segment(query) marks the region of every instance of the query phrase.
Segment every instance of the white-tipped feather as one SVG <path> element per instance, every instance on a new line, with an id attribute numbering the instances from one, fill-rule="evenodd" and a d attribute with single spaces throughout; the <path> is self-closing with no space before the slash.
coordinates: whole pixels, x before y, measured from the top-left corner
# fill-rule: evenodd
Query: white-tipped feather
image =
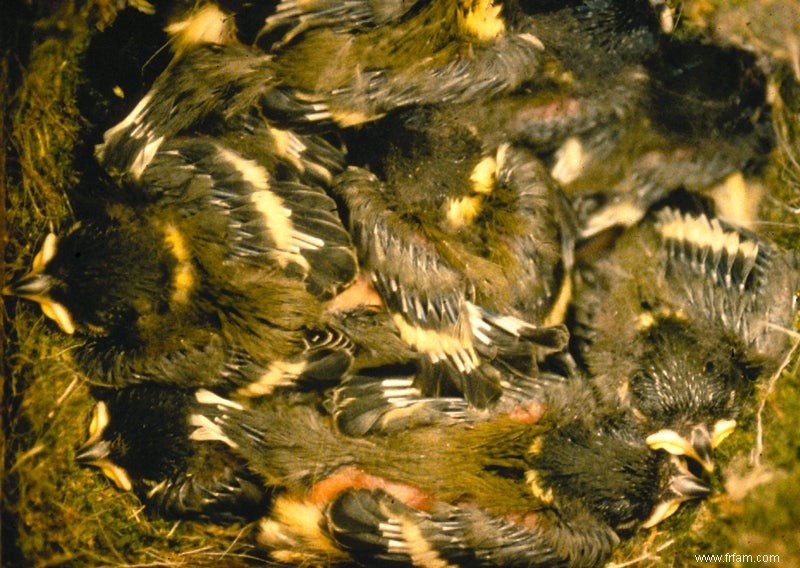
<path id="1" fill-rule="evenodd" d="M 243 406 L 237 402 L 226 399 L 206 389 L 198 389 L 195 394 L 195 398 L 200 404 L 215 405 L 221 408 L 230 408 L 238 410 L 244 410 Z"/>
<path id="2" fill-rule="evenodd" d="M 221 427 L 206 416 L 194 414 L 189 417 L 189 424 L 198 428 L 190 434 L 190 439 L 198 441 L 218 441 L 224 443 L 230 447 L 235 449 L 239 446 L 223 433 Z"/>
<path id="3" fill-rule="evenodd" d="M 104 142 L 96 147 L 96 154 L 99 160 L 102 161 L 105 153 L 105 148 L 107 143 L 120 132 L 135 124 L 139 124 L 142 119 L 142 114 L 149 104 L 152 94 L 146 94 L 137 104 L 128 116 L 119 123 L 106 131 L 103 136 Z"/>
<path id="4" fill-rule="evenodd" d="M 153 140 L 149 140 L 141 150 L 137 154 L 130 167 L 130 171 L 136 179 L 140 178 L 143 173 L 153 159 L 164 139 L 163 136 Z"/>

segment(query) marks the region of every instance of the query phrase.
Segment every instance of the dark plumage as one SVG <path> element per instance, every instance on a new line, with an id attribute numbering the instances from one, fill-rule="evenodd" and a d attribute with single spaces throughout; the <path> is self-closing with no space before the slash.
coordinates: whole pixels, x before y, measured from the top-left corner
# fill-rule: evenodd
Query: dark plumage
<path id="1" fill-rule="evenodd" d="M 543 46 L 530 30 L 530 21 L 526 18 L 508 18 L 514 11 L 515 2 L 497 3 L 486 1 L 432 0 L 413 3 L 402 15 L 389 18 L 388 22 L 371 28 L 346 30 L 330 27 L 313 29 L 275 53 L 277 76 L 286 84 L 305 93 L 306 97 L 326 105 L 331 117 L 341 126 L 357 124 L 376 118 L 391 110 L 417 104 L 454 103 L 491 97 L 512 91 L 543 71 Z"/>
<path id="2" fill-rule="evenodd" d="M 151 513 L 169 517 L 206 519 L 221 521 L 252 518 L 265 512 L 270 491 L 247 467 L 245 462 L 219 443 L 205 444 L 191 438 L 190 415 L 201 411 L 192 391 L 176 386 L 174 377 L 151 377 L 148 383 L 113 389 L 96 389 L 95 396 L 99 399 L 90 430 L 90 438 L 79 451 L 78 461 L 99 467 L 120 488 L 135 491 Z M 313 345 L 295 365 L 279 362 L 265 372 L 261 380 L 239 389 L 239 399 L 257 409 L 262 398 L 250 396 L 272 393 L 272 397 L 264 397 L 268 409 L 273 404 L 289 406 L 303 404 L 312 407 L 320 403 L 322 388 L 334 382 L 348 369 L 400 364 L 413 365 L 414 354 L 402 343 L 394 326 L 384 313 L 365 308 L 332 313 L 327 328 L 309 333 L 308 342 Z M 214 369 L 199 370 L 185 378 L 185 384 L 226 383 L 209 379 L 206 374 Z M 281 374 L 292 379 L 290 389 L 281 389 Z M 266 380 L 271 373 L 273 381 Z"/>
<path id="3" fill-rule="evenodd" d="M 408 359 L 395 361 L 395 366 L 390 369 L 386 366 L 362 366 L 359 372 L 348 373 L 339 384 L 332 388 L 325 405 L 337 429 L 349 436 L 361 437 L 369 435 L 400 434 L 403 430 L 431 424 L 450 424 L 467 419 L 476 420 L 507 413 L 517 412 L 520 408 L 546 400 L 565 406 L 583 404 L 585 412 L 594 412 L 597 407 L 594 395 L 588 387 L 589 383 L 568 353 L 560 352 L 546 357 L 542 362 L 535 378 L 512 373 L 503 374 L 499 382 L 501 394 L 489 409 L 477 409 L 462 395 L 445 396 L 429 394 L 416 376 L 420 371 Z"/>
<path id="4" fill-rule="evenodd" d="M 456 112 L 456 120 L 478 131 L 484 140 L 511 142 L 528 147 L 547 164 L 549 171 L 569 196 L 594 196 L 595 208 L 580 217 L 581 232 L 588 237 L 615 225 L 630 226 L 639 221 L 649 208 L 677 189 L 708 191 L 736 172 L 757 173 L 774 141 L 767 97 L 767 78 L 750 52 L 665 35 L 658 14 L 659 3 L 633 0 L 588 0 L 572 2 L 522 4 L 534 35 L 544 44 L 548 58 L 548 71 L 534 76 L 524 88 L 491 100 L 474 101 Z"/>
<path id="5" fill-rule="evenodd" d="M 172 518 L 207 519 L 222 522 L 254 519 L 268 509 L 269 491 L 258 476 L 248 471 L 244 461 L 222 443 L 199 443 L 189 438 L 193 429 L 187 420 L 198 408 L 192 392 L 154 385 L 145 385 L 98 393 L 100 398 L 94 412 L 89 438 L 76 457 L 79 461 L 99 468 L 121 489 L 134 491 L 146 506 L 146 512 Z"/>
<path id="6" fill-rule="evenodd" d="M 745 230 L 735 228 L 703 214 L 693 215 L 666 209 L 657 214 L 657 221 L 638 227 L 622 237 L 611 254 L 583 272 L 576 290 L 574 338 L 578 350 L 603 394 L 634 409 L 648 432 L 654 434 L 650 444 L 698 459 L 707 469 L 713 467 L 711 452 L 731 430 L 743 404 L 752 393 L 757 375 L 777 365 L 789 342 L 785 331 L 794 319 L 796 291 L 800 282 L 796 260 L 773 244 Z"/>
<path id="7" fill-rule="evenodd" d="M 755 173 L 763 163 L 762 158 L 773 144 L 769 107 L 766 100 L 767 82 L 751 54 L 717 46 L 671 39 L 663 41 L 661 46 L 626 83 L 631 88 L 620 97 L 615 90 L 596 98 L 602 110 L 610 100 L 618 111 L 596 127 L 573 131 L 571 135 L 563 137 L 552 157 L 552 171 L 569 195 L 588 193 L 601 195 L 599 208 L 582 221 L 582 233 L 588 237 L 614 225 L 630 226 L 638 222 L 653 205 L 662 200 L 673 190 L 707 191 L 737 172 Z"/>
<path id="8" fill-rule="evenodd" d="M 542 156 L 549 157 L 570 137 L 613 130 L 638 107 L 643 97 L 642 88 L 648 83 L 644 62 L 657 54 L 662 32 L 658 14 L 648 2 L 637 0 L 582 0 L 567 2 L 520 2 L 520 10 L 525 12 L 533 33 L 542 43 L 548 56 L 548 72 L 535 76 L 530 84 L 509 96 L 490 101 L 481 101 L 463 115 L 488 137 L 500 132 L 504 139 L 527 145 Z"/>
<path id="9" fill-rule="evenodd" d="M 317 331 L 324 328 L 324 303 L 355 280 L 356 255 L 335 205 L 320 186 L 302 182 L 302 168 L 292 160 L 298 155 L 274 147 L 295 140 L 290 133 L 280 133 L 260 123 L 261 130 L 249 130 L 223 137 L 194 136 L 163 141 L 135 183 L 129 180 L 108 203 L 103 217 L 78 223 L 59 240 L 49 235 L 30 272 L 5 291 L 40 302 L 46 315 L 56 320 L 64 331 L 87 337 L 80 354 L 94 379 L 116 385 L 152 380 L 191 386 L 219 384 L 223 388 L 241 387 L 255 380 L 284 382 L 322 352 L 328 352 L 327 340 Z"/>
<path id="10" fill-rule="evenodd" d="M 283 488 L 268 517 L 260 522 L 259 540 L 276 560 L 301 563 L 351 559 L 365 566 L 388 561 L 403 565 L 428 565 L 437 560 L 463 566 L 602 566 L 620 537 L 654 515 L 647 524 L 655 523 L 679 501 L 707 494 L 707 489 L 670 456 L 650 451 L 635 423 L 624 413 L 606 410 L 589 412 L 591 397 L 581 381 L 558 386 L 551 397 L 544 396 L 500 413 L 471 413 L 460 417 L 449 415 L 443 421 L 409 425 L 398 431 L 352 439 L 337 433 L 328 417 L 309 407 L 274 406 L 254 412 L 199 391 L 197 397 L 206 407 L 191 419 L 197 427 L 194 438 L 224 441 L 272 486 Z"/>
<path id="11" fill-rule="evenodd" d="M 667 276 L 674 284 L 677 297 L 687 299 L 692 308 L 731 331 L 744 342 L 752 359 L 762 359 L 767 366 L 778 361 L 785 352 L 788 341 L 786 332 L 792 325 L 798 304 L 797 292 L 800 286 L 798 253 L 781 249 L 778 245 L 748 230 L 705 215 L 681 214 L 669 208 L 659 214 L 658 234 L 665 260 Z"/>
<path id="12" fill-rule="evenodd" d="M 527 30 L 526 20 L 511 26 L 504 21 L 503 8 L 486 1 L 434 0 L 415 3 L 398 15 L 399 8 L 389 7 L 389 17 L 376 16 L 380 24 L 364 27 L 312 25 L 287 43 L 267 54 L 235 43 L 198 42 L 187 48 L 157 80 L 128 117 L 107 131 L 96 152 L 103 167 L 137 176 L 160 139 L 168 139 L 185 132 L 215 132 L 213 127 L 256 107 L 278 126 L 297 125 L 308 127 L 315 124 L 349 126 L 371 121 L 393 110 L 419 104 L 478 100 L 512 91 L 539 72 L 542 64 L 541 45 Z M 267 27 L 276 22 L 268 19 Z"/>
<path id="13" fill-rule="evenodd" d="M 310 2 L 301 0 L 281 0 L 275 7 L 273 12 L 267 16 L 257 35 L 256 42 L 270 51 L 279 49 L 307 31 L 317 28 L 334 29 L 342 33 L 370 29 L 377 26 L 395 22 L 408 14 L 413 13 L 415 3 L 404 0 L 358 0 L 346 2 L 335 0 L 314 0 Z"/>
<path id="14" fill-rule="evenodd" d="M 477 406 L 486 407 L 499 397 L 501 369 L 511 369 L 524 375 L 536 376 L 534 357 L 541 351 L 561 349 L 567 336 L 564 328 L 550 326 L 561 321 L 564 295 L 568 295 L 571 254 L 570 215 L 559 192 L 535 158 L 525 150 L 506 144 L 486 150 L 472 131 L 446 119 L 436 110 L 419 109 L 384 120 L 374 126 L 387 133 L 382 145 L 367 147 L 362 158 L 375 173 L 353 166 L 336 179 L 333 190 L 344 201 L 361 262 L 394 319 L 404 340 L 421 353 L 432 368 L 419 376 L 419 386 L 428 395 L 449 394 L 455 389 Z M 357 155 L 356 144 L 351 144 L 351 155 Z"/>

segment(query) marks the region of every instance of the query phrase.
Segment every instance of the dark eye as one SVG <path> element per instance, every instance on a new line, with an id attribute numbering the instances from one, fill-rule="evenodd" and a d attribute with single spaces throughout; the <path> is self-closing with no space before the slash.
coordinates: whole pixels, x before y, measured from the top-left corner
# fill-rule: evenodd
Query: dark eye
<path id="1" fill-rule="evenodd" d="M 80 258 L 82 255 L 80 251 L 78 251 L 74 253 L 74 258 Z"/>
<path id="2" fill-rule="evenodd" d="M 120 457 L 127 455 L 129 448 L 127 442 L 121 433 L 114 433 L 110 438 L 110 442 L 111 452 L 117 460 Z"/>
<path id="3" fill-rule="evenodd" d="M 707 362 L 705 365 L 705 373 L 708 374 L 713 374 L 715 371 L 715 366 L 713 362 Z"/>

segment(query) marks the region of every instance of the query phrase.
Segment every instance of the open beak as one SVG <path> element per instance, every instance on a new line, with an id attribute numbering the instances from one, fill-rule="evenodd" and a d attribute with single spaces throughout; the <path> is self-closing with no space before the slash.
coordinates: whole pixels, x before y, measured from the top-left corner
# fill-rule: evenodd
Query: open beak
<path id="1" fill-rule="evenodd" d="M 709 487 L 705 482 L 694 475 L 682 464 L 678 462 L 679 458 L 673 458 L 680 473 L 673 476 L 670 480 L 668 488 L 669 496 L 655 506 L 651 515 L 642 525 L 643 528 L 652 528 L 676 512 L 682 503 L 690 500 L 706 498 L 711 492 Z"/>
<path id="2" fill-rule="evenodd" d="M 3 288 L 3 295 L 12 295 L 40 302 L 40 298 L 46 298 L 52 286 L 52 280 L 46 275 L 36 271 L 32 271 L 16 281 Z"/>
<path id="3" fill-rule="evenodd" d="M 646 441 L 649 447 L 654 450 L 663 450 L 675 456 L 684 456 L 694 460 L 703 467 L 706 472 L 712 473 L 714 469 L 713 453 L 720 445 L 733 431 L 737 424 L 735 420 L 729 419 L 724 419 L 716 422 L 711 433 L 705 424 L 698 424 L 692 430 L 689 439 L 670 429 L 663 429 L 647 437 Z"/>
<path id="4" fill-rule="evenodd" d="M 96 467 L 120 489 L 126 491 L 132 491 L 132 482 L 126 470 L 116 464 L 110 459 L 111 447 L 108 441 L 102 439 L 103 432 L 108 424 L 109 416 L 107 405 L 101 401 L 95 407 L 89 430 L 89 439 L 79 448 L 76 459 L 79 463 Z"/>
<path id="5" fill-rule="evenodd" d="M 2 294 L 15 296 L 39 303 L 45 316 L 56 322 L 62 331 L 70 335 L 75 332 L 75 325 L 69 310 L 62 304 L 52 299 L 50 292 L 54 286 L 53 279 L 43 272 L 45 268 L 55 255 L 57 248 L 57 236 L 50 232 L 45 238 L 42 247 L 33 259 L 32 270 L 15 282 L 5 286 L 2 290 Z"/>
<path id="6" fill-rule="evenodd" d="M 90 441 L 79 448 L 76 460 L 80 463 L 90 465 L 94 465 L 101 460 L 107 459 L 110 454 L 110 447 L 107 441 L 99 441 L 92 443 Z"/>
<path id="7" fill-rule="evenodd" d="M 55 234 L 51 232 L 45 238 L 41 248 L 34 257 L 31 271 L 16 282 L 5 287 L 2 290 L 3 295 L 13 295 L 40 302 L 39 298 L 45 298 L 52 286 L 52 282 L 43 272 L 44 268 L 52 259 L 55 256 L 57 248 L 57 238 Z"/>
<path id="8" fill-rule="evenodd" d="M 113 462 L 109 459 L 110 451 L 110 447 L 108 441 L 101 441 L 91 444 L 84 444 L 79 450 L 75 460 L 82 464 L 96 467 L 120 489 L 124 491 L 132 491 L 132 482 L 126 470 Z"/>
<path id="9" fill-rule="evenodd" d="M 714 469 L 713 452 L 714 447 L 712 443 L 712 437 L 704 423 L 693 427 L 690 437 L 690 445 L 693 450 L 693 454 L 685 454 L 692 458 L 702 465 L 703 469 L 708 473 L 712 473 Z"/>
<path id="10" fill-rule="evenodd" d="M 70 335 L 75 332 L 75 325 L 69 310 L 62 304 L 52 299 L 49 294 L 53 286 L 52 277 L 35 270 L 3 288 L 3 295 L 12 295 L 39 303 L 45 316 L 55 321 L 62 331 Z"/>

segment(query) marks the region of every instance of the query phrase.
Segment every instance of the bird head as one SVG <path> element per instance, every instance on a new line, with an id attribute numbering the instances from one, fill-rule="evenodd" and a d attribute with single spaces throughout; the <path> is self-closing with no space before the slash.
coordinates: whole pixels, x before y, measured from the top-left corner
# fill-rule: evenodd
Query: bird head
<path id="1" fill-rule="evenodd" d="M 182 389 L 145 384 L 112 391 L 96 404 L 89 429 L 89 437 L 79 449 L 76 458 L 79 463 L 97 467 L 120 489 L 130 492 L 139 481 L 153 480 L 158 481 L 176 474 L 185 463 L 184 458 L 192 452 L 185 418 L 187 405 L 192 401 Z"/>
<path id="2" fill-rule="evenodd" d="M 657 500 L 648 519 L 641 523 L 641 528 L 652 528 L 676 512 L 682 503 L 696 499 L 702 499 L 710 495 L 710 489 L 706 481 L 693 474 L 687 466 L 686 461 L 673 455 L 664 464 L 664 473 L 660 476 L 664 482 L 660 488 L 660 492 L 657 496 Z"/>
<path id="3" fill-rule="evenodd" d="M 650 448 L 693 461 L 709 473 L 714 470 L 713 452 L 734 430 L 742 401 L 753 388 L 753 380 L 746 365 L 736 354 L 744 350 L 736 339 L 710 326 L 698 326 L 693 322 L 677 318 L 659 320 L 645 332 L 648 352 L 628 385 L 631 405 L 642 419 L 649 434 L 646 440 Z"/>
<path id="4" fill-rule="evenodd" d="M 195 406 L 193 397 L 186 390 L 149 384 L 143 384 L 99 393 L 104 398 L 95 407 L 88 440 L 78 451 L 76 458 L 79 463 L 99 468 L 119 489 L 134 492 L 146 507 L 147 512 L 170 518 L 189 518 L 227 522 L 252 519 L 262 514 L 270 494 L 258 477 L 247 470 L 241 460 L 219 444 L 199 444 L 190 438 L 189 414 Z"/>
<path id="5" fill-rule="evenodd" d="M 53 291 L 58 296 L 57 290 L 62 286 L 55 277 L 46 271 L 47 266 L 57 253 L 57 236 L 53 233 L 47 233 L 41 248 L 35 256 L 32 263 L 32 269 L 26 274 L 3 289 L 3 295 L 13 295 L 39 303 L 45 316 L 55 321 L 63 332 L 72 335 L 75 331 L 75 324 L 71 314 L 65 305 L 54 298 Z"/>
<path id="6" fill-rule="evenodd" d="M 40 250 L 35 256 L 30 271 L 3 289 L 3 293 L 38 302 L 45 316 L 56 322 L 64 333 L 96 337 L 108 336 L 116 332 L 130 333 L 138 317 L 163 310 L 170 288 L 169 267 L 164 264 L 164 255 L 156 242 L 150 242 L 136 225 L 125 226 L 111 222 L 107 224 L 77 223 L 61 239 L 51 232 L 46 236 Z"/>
<path id="7" fill-rule="evenodd" d="M 539 488 L 550 490 L 551 495 L 560 495 L 567 505 L 574 501 L 584 504 L 617 532 L 628 532 L 644 523 L 653 526 L 676 511 L 680 504 L 687 500 L 706 496 L 709 492 L 705 482 L 693 474 L 682 459 L 650 451 L 639 426 L 628 412 L 604 411 L 593 417 L 580 419 L 552 431 L 537 448 L 534 464 Z"/>
<path id="8" fill-rule="evenodd" d="M 95 406 L 89 429 L 89 436 L 86 442 L 79 448 L 76 460 L 80 463 L 96 467 L 120 489 L 124 491 L 131 491 L 133 487 L 132 480 L 126 469 L 114 461 L 120 451 L 125 449 L 123 445 L 116 441 L 107 437 L 111 432 L 106 433 L 110 420 L 109 410 L 106 402 L 100 401 Z"/>

